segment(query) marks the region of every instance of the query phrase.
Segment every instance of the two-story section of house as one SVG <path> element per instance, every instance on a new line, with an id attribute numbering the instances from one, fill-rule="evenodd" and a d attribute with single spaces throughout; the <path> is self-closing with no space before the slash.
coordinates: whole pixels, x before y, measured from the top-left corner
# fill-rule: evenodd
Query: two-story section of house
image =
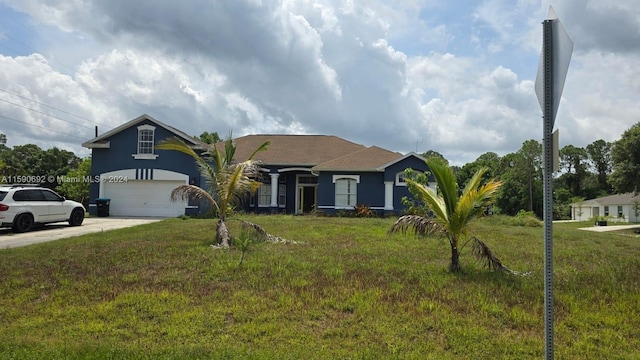
<path id="1" fill-rule="evenodd" d="M 182 184 L 200 184 L 200 174 L 192 158 L 185 154 L 173 151 L 159 151 L 155 147 L 163 139 L 177 137 L 193 147 L 197 151 L 205 151 L 205 145 L 196 138 L 161 122 L 145 114 L 82 144 L 92 151 L 91 181 L 89 199 L 89 213 L 96 214 L 96 198 L 110 199 L 109 212 L 111 216 L 150 216 L 171 217 L 198 212 L 198 206 L 182 201 L 171 201 L 170 194 L 173 189 Z"/>

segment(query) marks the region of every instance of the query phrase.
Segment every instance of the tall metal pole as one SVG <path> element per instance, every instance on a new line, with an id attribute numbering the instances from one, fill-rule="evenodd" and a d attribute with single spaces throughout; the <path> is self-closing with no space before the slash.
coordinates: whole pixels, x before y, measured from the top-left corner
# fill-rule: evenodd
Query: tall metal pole
<path id="1" fill-rule="evenodd" d="M 553 231 L 552 227 L 553 213 L 553 195 L 552 186 L 553 164 L 553 152 L 552 135 L 555 113 L 553 109 L 554 98 L 553 89 L 553 47 L 552 24 L 553 20 L 544 20 L 543 25 L 543 48 L 544 80 L 544 106 L 543 115 L 544 119 L 543 134 L 544 168 L 543 175 L 544 191 L 544 207 L 543 211 L 544 229 L 544 264 L 545 268 L 544 283 L 545 296 L 544 301 L 545 312 L 544 316 L 545 324 L 545 355 L 547 360 L 554 360 L 554 324 L 553 293 Z"/>

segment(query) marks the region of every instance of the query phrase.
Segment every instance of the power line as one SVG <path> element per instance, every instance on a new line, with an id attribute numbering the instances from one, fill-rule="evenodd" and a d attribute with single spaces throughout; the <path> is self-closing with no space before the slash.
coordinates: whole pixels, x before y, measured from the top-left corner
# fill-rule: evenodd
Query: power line
<path id="1" fill-rule="evenodd" d="M 94 123 L 100 125 L 106 125 L 101 123 L 94 120 L 89 119 L 79 115 L 74 114 L 47 104 L 40 102 L 13 92 L 3 89 L 0 88 L 0 91 L 4 92 L 23 99 L 29 101 L 33 102 L 37 104 L 57 111 L 74 117 Z"/>
<path id="2" fill-rule="evenodd" d="M 67 122 L 71 124 L 83 127 L 88 129 L 92 129 L 92 128 L 82 124 L 77 123 L 58 117 L 54 115 L 48 114 L 32 108 L 30 108 L 20 104 L 14 103 L 4 99 L 0 99 L 0 101 L 1 101 L 32 111 L 38 113 L 42 115 L 48 116 L 53 118 L 56 119 Z"/>
<path id="3" fill-rule="evenodd" d="M 50 132 L 54 132 L 63 135 L 75 138 L 82 140 L 86 140 L 86 138 L 83 138 L 56 130 L 42 126 L 28 123 L 27 122 L 11 118 L 6 116 L 0 115 L 0 118 L 2 118 L 16 122 L 21 123 L 25 125 L 42 129 Z"/>

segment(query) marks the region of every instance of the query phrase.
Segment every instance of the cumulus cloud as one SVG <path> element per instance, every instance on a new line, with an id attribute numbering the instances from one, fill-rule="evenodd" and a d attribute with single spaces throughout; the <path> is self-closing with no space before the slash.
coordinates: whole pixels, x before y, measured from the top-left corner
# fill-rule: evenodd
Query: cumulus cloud
<path id="1" fill-rule="evenodd" d="M 80 126 L 1 101 L 2 112 L 18 121 L 7 120 L 0 131 L 7 133 L 10 143 L 60 144 L 81 151 L 78 144 L 92 136 L 95 124 L 105 131 L 145 112 L 194 136 L 206 130 L 237 134 L 262 133 L 333 134 L 366 145 L 376 145 L 401 152 L 435 150 L 445 155 L 453 164 L 463 164 L 490 150 L 502 154 L 517 151 L 524 140 L 541 138 L 541 113 L 532 87 L 539 56 L 541 25 L 549 2 L 488 0 L 462 6 L 432 1 L 302 0 L 298 1 L 246 0 L 216 2 L 196 0 L 178 4 L 172 1 L 148 0 L 132 1 L 4 0 L 10 7 L 27 15 L 37 50 L 26 56 L 0 56 L 3 71 L 0 78 L 10 91 L 83 117 L 57 114 L 63 119 L 80 122 Z M 576 44 L 557 123 L 572 145 L 584 146 L 598 139 L 614 140 L 638 119 L 635 103 L 639 94 L 637 62 L 639 7 L 631 0 L 605 2 L 571 0 L 553 4 Z M 54 110 L 32 102 L 29 106 L 47 114 Z M 0 26 L 0 32 L 17 36 L 14 28 Z M 60 133 L 44 133 L 43 128 L 56 128 Z M 607 129 L 598 131 L 598 122 L 607 122 Z M 7 101 L 12 95 L 0 94 Z M 11 100 L 27 102 L 23 97 Z"/>

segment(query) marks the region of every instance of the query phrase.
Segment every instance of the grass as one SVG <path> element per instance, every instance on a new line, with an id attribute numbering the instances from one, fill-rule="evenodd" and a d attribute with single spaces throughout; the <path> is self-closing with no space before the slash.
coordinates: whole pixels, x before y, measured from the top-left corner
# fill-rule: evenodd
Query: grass
<path id="1" fill-rule="evenodd" d="M 543 228 L 510 226 L 498 217 L 477 222 L 473 229 L 511 269 L 532 272 L 531 277 L 516 277 L 484 270 L 464 248 L 461 260 L 465 274 L 447 273 L 449 246 L 442 240 L 425 240 L 403 235 L 386 236 L 393 219 L 369 219 L 273 216 L 241 216 L 262 226 L 270 233 L 305 244 L 250 244 L 240 267 L 241 250 L 212 250 L 214 220 L 170 219 L 158 223 L 0 251 L 0 359 L 239 359 L 519 359 L 544 357 L 543 292 Z M 554 224 L 555 306 L 555 353 L 557 359 L 637 359 L 640 355 L 640 241 L 625 234 L 584 232 L 576 229 L 585 224 Z M 239 222 L 231 221 L 232 234 L 240 235 Z"/>

